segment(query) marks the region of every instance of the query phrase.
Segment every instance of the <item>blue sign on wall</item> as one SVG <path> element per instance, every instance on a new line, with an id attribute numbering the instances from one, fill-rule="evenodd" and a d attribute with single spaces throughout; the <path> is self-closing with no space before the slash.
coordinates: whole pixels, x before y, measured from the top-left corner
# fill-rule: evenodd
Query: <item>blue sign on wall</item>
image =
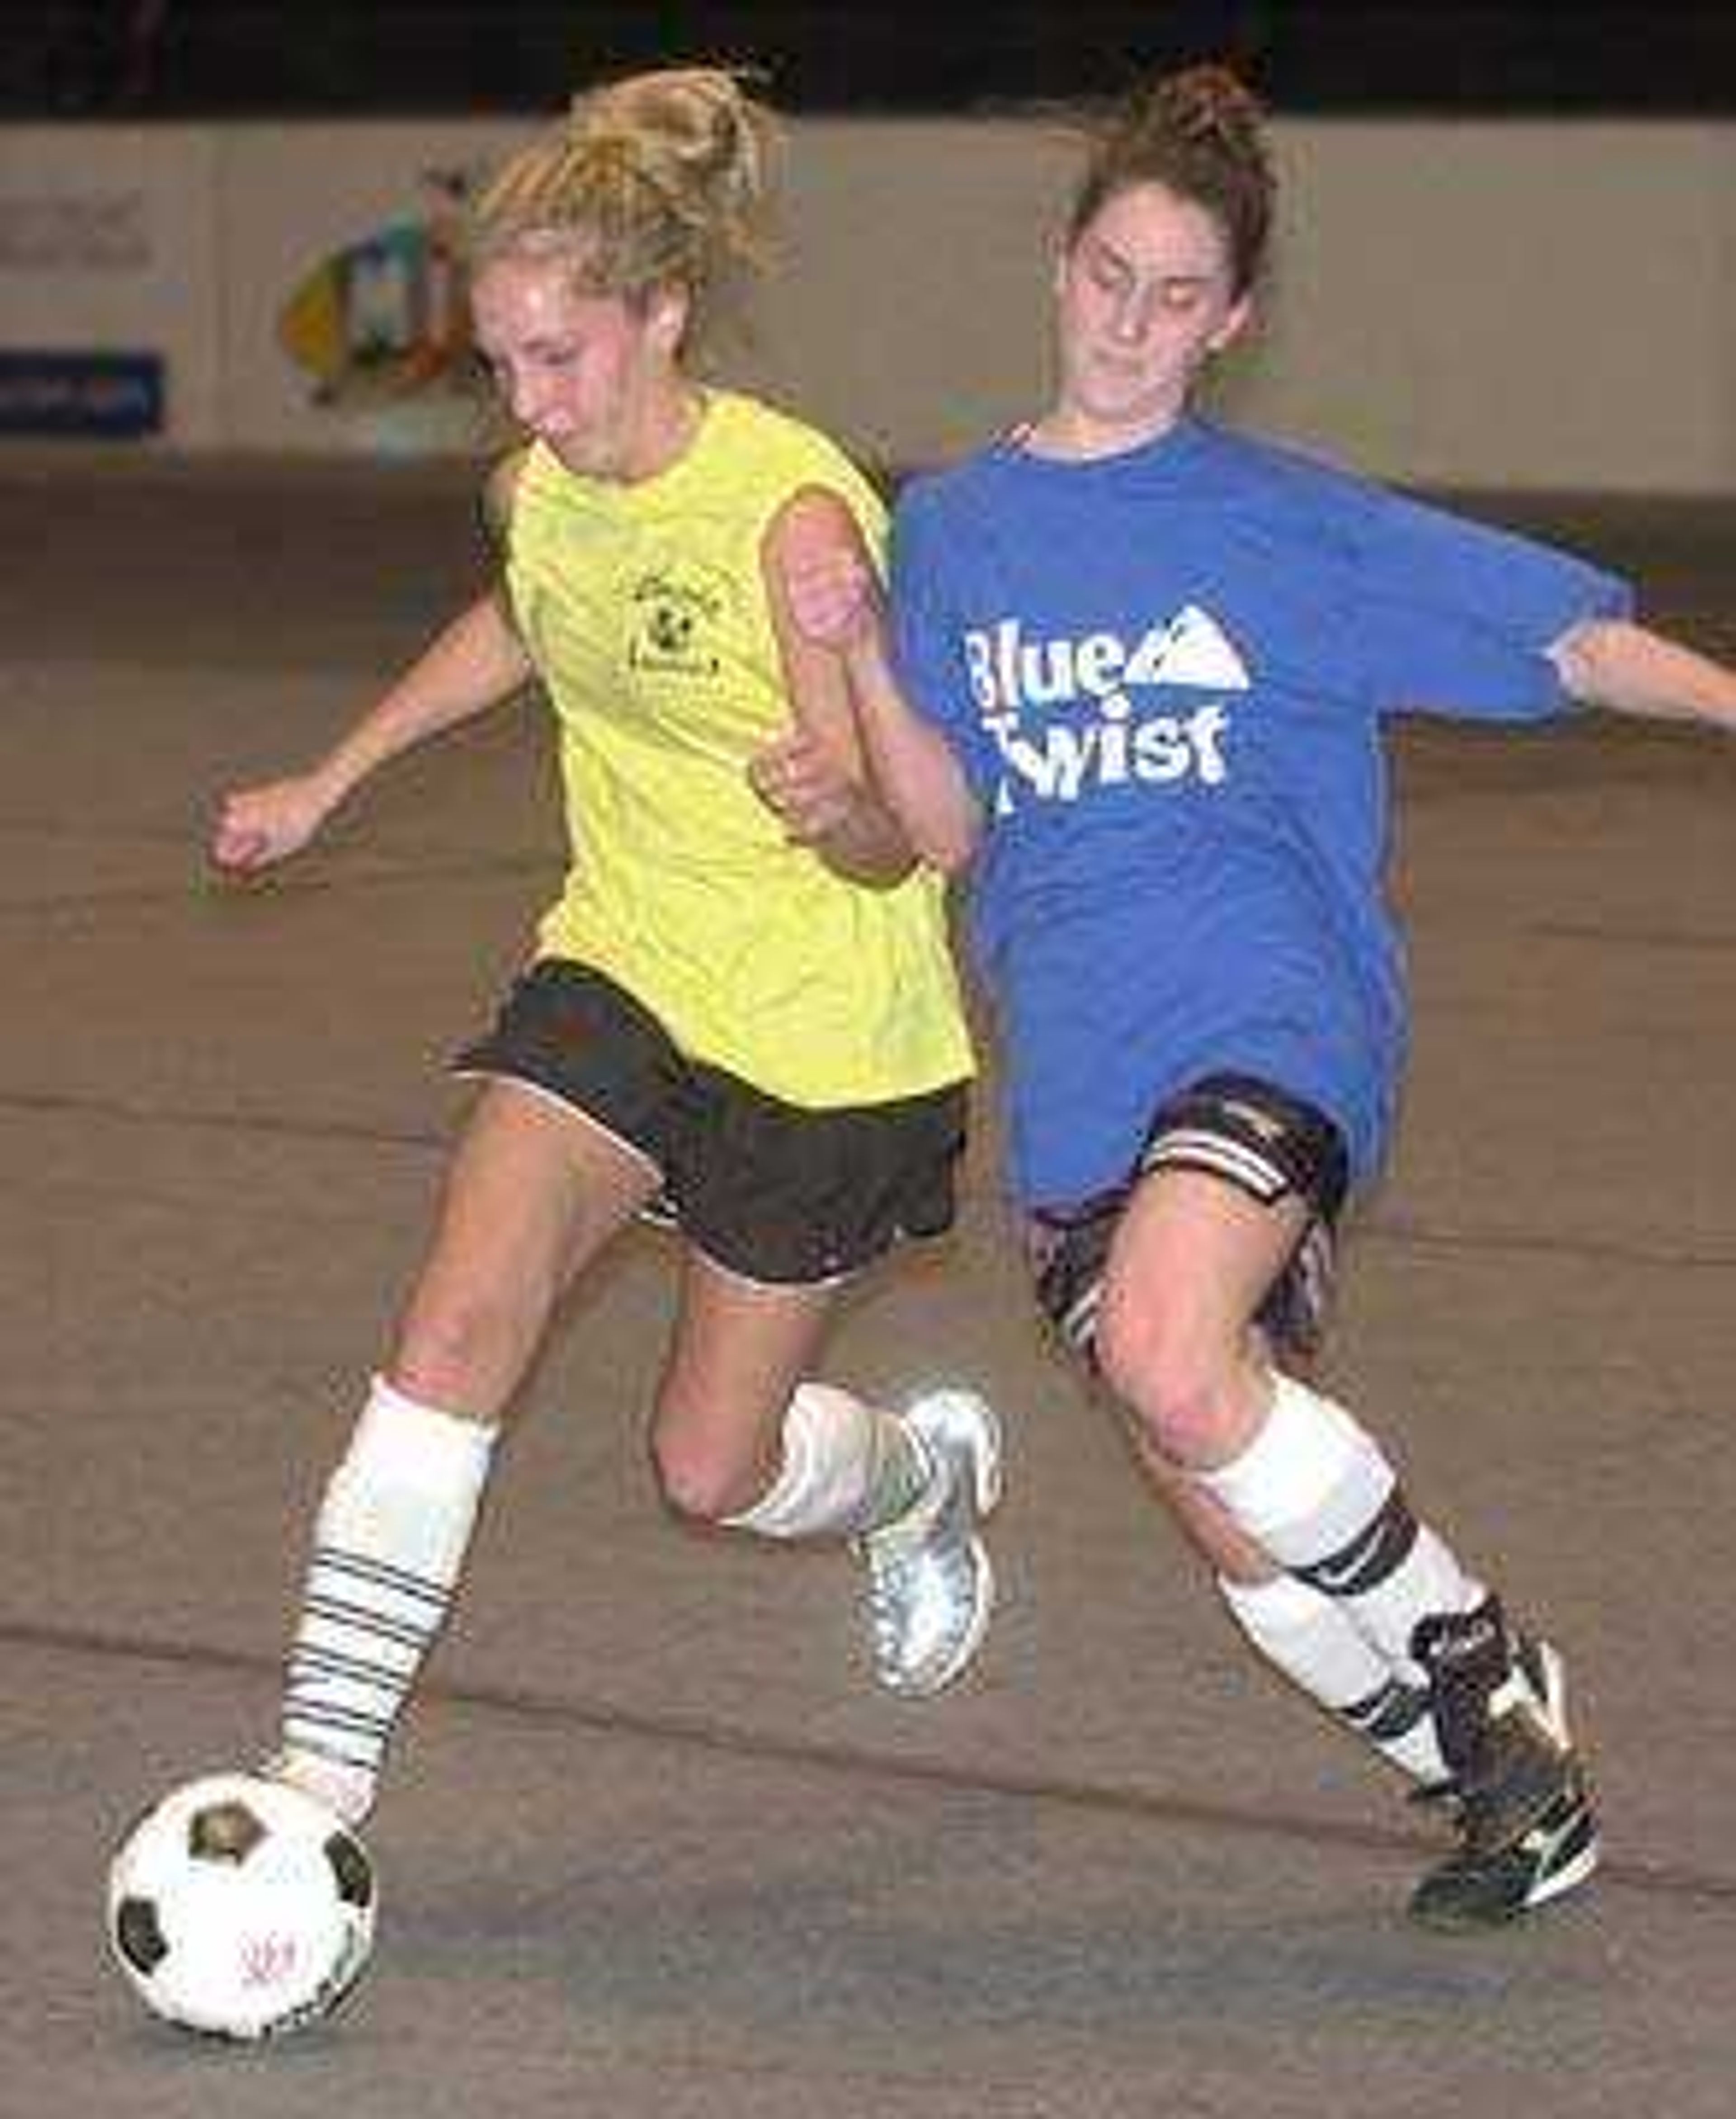
<path id="1" fill-rule="evenodd" d="M 160 433 L 164 413 L 164 362 L 161 355 L 0 349 L 0 434 L 126 438 Z"/>

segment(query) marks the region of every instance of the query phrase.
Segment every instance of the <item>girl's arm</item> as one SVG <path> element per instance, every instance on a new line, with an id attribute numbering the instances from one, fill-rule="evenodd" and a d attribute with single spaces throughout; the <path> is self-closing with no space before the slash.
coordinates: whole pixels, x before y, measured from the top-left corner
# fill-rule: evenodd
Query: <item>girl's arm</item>
<path id="1" fill-rule="evenodd" d="M 1628 620 L 1590 619 L 1572 627 L 1549 651 L 1570 695 L 1587 704 L 1646 717 L 1706 721 L 1736 733 L 1736 670 Z"/>
<path id="2" fill-rule="evenodd" d="M 981 833 L 981 814 L 961 767 L 941 732 L 914 712 L 904 697 L 891 670 L 877 576 L 854 519 L 835 501 L 838 520 L 796 542 L 789 554 L 785 587 L 790 615 L 803 638 L 838 657 L 846 676 L 854 737 L 865 759 L 870 784 L 923 860 L 946 874 L 968 865 Z M 780 762 L 775 746 L 765 762 L 775 771 Z"/>
<path id="3" fill-rule="evenodd" d="M 803 491 L 782 507 L 767 532 L 762 556 L 762 573 L 794 721 L 788 733 L 758 753 L 749 767 L 750 781 L 796 842 L 809 846 L 840 873 L 856 881 L 882 886 L 900 881 L 915 865 L 916 855 L 903 828 L 874 786 L 866 758 L 849 670 L 838 646 L 819 639 L 799 623 L 792 602 L 793 587 L 822 555 L 863 550 L 860 531 L 847 506 L 836 494 L 817 488 Z"/>
<path id="4" fill-rule="evenodd" d="M 347 795 L 377 767 L 423 740 L 471 718 L 516 693 L 532 675 L 532 665 L 497 595 L 491 593 L 475 602 L 442 630 L 428 648 L 329 752 L 303 772 L 275 781 L 231 792 L 225 798 L 211 839 L 211 858 L 221 866 L 245 872 L 270 865 L 306 846 Z"/>

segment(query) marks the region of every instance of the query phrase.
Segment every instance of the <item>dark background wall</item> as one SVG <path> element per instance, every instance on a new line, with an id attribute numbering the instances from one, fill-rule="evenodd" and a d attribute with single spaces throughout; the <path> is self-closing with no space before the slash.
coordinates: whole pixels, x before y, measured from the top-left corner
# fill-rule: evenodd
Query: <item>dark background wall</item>
<path id="1" fill-rule="evenodd" d="M 857 0 L 857 4 L 664 5 L 648 0 L 394 0 L 368 6 L 346 0 L 53 0 L 0 10 L 0 116 L 219 116 L 536 109 L 556 106 L 575 81 L 674 58 L 752 61 L 767 69 L 775 100 L 794 112 L 958 112 L 1104 94 L 1138 70 L 1212 55 L 1236 61 L 1277 109 L 1312 113 L 1708 114 L 1736 111 L 1736 4 L 1465 4 L 1465 0 L 1391 0 L 1391 4 L 1234 4 L 1233 0 Z"/>

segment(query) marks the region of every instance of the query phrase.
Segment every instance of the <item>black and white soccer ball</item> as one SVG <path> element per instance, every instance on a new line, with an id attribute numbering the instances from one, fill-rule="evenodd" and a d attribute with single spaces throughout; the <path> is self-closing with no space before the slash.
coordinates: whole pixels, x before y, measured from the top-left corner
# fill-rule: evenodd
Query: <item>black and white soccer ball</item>
<path id="1" fill-rule="evenodd" d="M 374 1865 L 361 1839 L 316 1798 L 275 1780 L 228 1773 L 199 1778 L 169 1792 L 134 1825 L 113 1857 L 108 1878 L 107 1927 L 109 1945 L 125 1977 L 155 2015 L 188 2030 L 242 2042 L 280 2036 L 325 2018 L 352 1991 L 373 1950 L 377 1902 Z"/>

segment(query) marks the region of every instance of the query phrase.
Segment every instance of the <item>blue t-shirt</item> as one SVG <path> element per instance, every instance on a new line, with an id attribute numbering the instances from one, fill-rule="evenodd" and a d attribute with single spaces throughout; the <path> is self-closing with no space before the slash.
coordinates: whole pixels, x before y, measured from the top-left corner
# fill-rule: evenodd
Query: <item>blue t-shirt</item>
<path id="1" fill-rule="evenodd" d="M 984 809 L 987 832 L 970 876 L 973 953 L 1001 1030 L 1012 1189 L 1025 1204 L 1073 1204 L 1127 1177 L 1160 1101 L 1205 1073 L 1228 1070 L 1261 1076 L 1325 1110 L 1341 1127 L 1359 1180 L 1382 1156 L 1405 1051 L 1406 1013 L 1400 944 L 1383 888 L 1390 804 L 1382 724 L 1398 712 L 1525 722 L 1555 715 L 1570 704 L 1544 651 L 1577 620 L 1630 609 L 1627 585 L 1567 554 L 1461 519 L 1297 454 L 1188 418 L 1154 443 L 1108 460 L 1051 461 L 1007 441 L 905 487 L 895 514 L 891 559 L 896 652 L 912 702 L 943 729 Z"/>

